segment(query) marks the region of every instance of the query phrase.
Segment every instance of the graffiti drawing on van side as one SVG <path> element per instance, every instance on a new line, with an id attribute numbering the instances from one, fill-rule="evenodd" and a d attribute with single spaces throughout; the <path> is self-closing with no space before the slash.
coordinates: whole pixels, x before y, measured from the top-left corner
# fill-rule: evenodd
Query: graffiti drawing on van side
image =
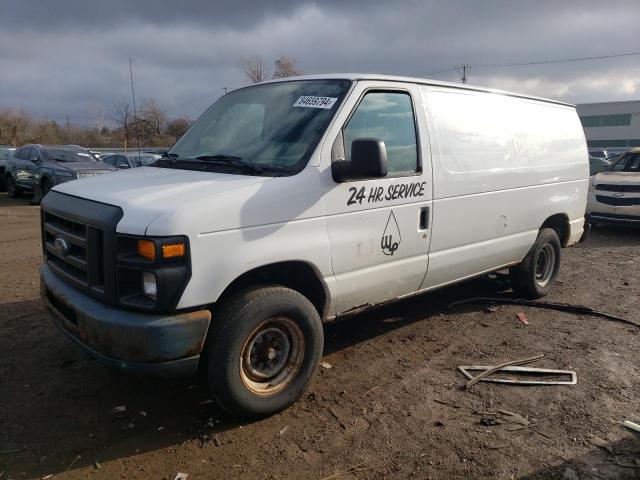
<path id="1" fill-rule="evenodd" d="M 401 240 L 401 236 L 399 227 L 393 211 L 390 212 L 381 240 L 381 248 L 384 254 L 387 255 L 392 256 L 399 247 Z"/>

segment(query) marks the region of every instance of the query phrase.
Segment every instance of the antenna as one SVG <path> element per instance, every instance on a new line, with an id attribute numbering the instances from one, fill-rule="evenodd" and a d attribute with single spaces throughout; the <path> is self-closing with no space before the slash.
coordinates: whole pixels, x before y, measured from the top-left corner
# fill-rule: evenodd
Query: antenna
<path id="1" fill-rule="evenodd" d="M 141 154 L 140 140 L 139 129 L 139 123 L 138 125 L 136 106 L 135 97 L 134 84 L 132 66 L 132 60 L 129 56 L 130 76 L 132 94 L 132 98 L 134 115 L 134 121 L 136 128 L 136 134 L 138 153 L 139 157 Z"/>

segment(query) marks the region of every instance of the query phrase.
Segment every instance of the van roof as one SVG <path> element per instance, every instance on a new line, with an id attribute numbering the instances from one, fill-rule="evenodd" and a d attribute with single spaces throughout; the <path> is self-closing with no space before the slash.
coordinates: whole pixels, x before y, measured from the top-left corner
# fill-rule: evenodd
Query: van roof
<path id="1" fill-rule="evenodd" d="M 413 83 L 436 86 L 442 86 L 464 90 L 477 91 L 499 94 L 540 101 L 567 106 L 575 108 L 576 105 L 556 100 L 542 97 L 534 96 L 473 85 L 442 81 L 418 77 L 363 73 L 333 73 L 331 74 L 326 74 L 306 75 L 283 78 L 260 82 L 264 84 L 287 81 L 302 80 L 318 80 L 339 79 L 355 81 L 362 80 Z"/>

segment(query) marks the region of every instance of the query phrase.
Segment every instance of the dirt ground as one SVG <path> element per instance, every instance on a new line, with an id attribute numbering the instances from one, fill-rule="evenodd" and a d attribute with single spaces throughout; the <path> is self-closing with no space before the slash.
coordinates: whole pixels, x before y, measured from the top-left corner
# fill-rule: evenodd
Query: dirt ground
<path id="1" fill-rule="evenodd" d="M 44 316 L 38 295 L 37 268 L 41 261 L 38 207 L 29 206 L 28 199 L 12 200 L 0 193 L 0 479 L 44 478 L 149 479 L 175 479 L 177 472 L 189 473 L 189 480 L 203 478 L 285 478 L 336 479 L 420 478 L 443 479 L 468 478 L 540 478 L 581 479 L 640 478 L 640 438 L 619 424 L 625 419 L 640 423 L 640 328 L 591 317 L 515 306 L 501 306 L 489 313 L 482 304 L 446 308 L 451 302 L 482 295 L 508 294 L 499 279 L 485 278 L 421 296 L 327 326 L 324 361 L 333 367 L 320 369 L 303 399 L 285 412 L 255 423 L 239 423 L 223 415 L 211 402 L 207 389 L 195 381 L 171 382 L 116 374 L 85 358 Z M 600 227 L 585 244 L 565 250 L 559 281 L 549 300 L 584 304 L 640 322 L 640 230 Z M 518 386 L 481 383 L 467 390 L 457 365 L 492 364 L 542 353 L 546 357 L 530 366 L 567 369 L 577 372 L 577 386 Z M 507 420 L 498 410 L 517 412 L 530 426 Z M 515 315 L 523 311 L 531 324 L 523 325 Z M 124 414 L 112 414 L 113 407 L 126 405 Z"/>

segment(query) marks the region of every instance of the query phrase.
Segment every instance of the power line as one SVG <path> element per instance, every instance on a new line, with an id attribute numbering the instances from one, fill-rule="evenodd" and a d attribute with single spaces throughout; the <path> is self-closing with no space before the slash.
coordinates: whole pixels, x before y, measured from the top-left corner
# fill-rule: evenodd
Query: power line
<path id="1" fill-rule="evenodd" d="M 563 63 L 585 61 L 613 58 L 635 56 L 640 55 L 640 52 L 632 52 L 626 53 L 609 55 L 563 59 L 550 60 L 527 62 L 500 63 L 492 64 L 469 64 L 466 66 L 477 68 L 506 67 L 536 65 L 548 64 Z"/>
<path id="2" fill-rule="evenodd" d="M 454 66 L 444 68 L 424 74 L 426 76 L 437 75 L 456 71 L 460 72 L 462 68 L 465 72 L 469 68 L 496 68 L 524 66 L 552 64 L 598 60 L 604 59 L 635 56 L 640 55 L 640 52 L 629 52 L 626 53 L 587 57 L 582 57 L 563 59 L 543 60 L 539 61 L 521 62 L 496 63 L 476 64 L 461 64 Z"/>

